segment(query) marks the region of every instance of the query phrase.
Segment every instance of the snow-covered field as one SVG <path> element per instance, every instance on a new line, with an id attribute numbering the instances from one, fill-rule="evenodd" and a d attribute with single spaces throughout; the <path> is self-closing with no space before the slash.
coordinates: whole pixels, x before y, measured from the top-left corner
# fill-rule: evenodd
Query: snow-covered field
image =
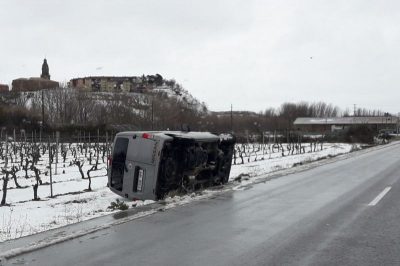
<path id="1" fill-rule="evenodd" d="M 41 171 L 42 184 L 38 188 L 38 195 L 41 200 L 33 201 L 33 186 L 36 182 L 34 171 L 28 170 L 28 178 L 26 178 L 25 172 L 22 167 L 16 174 L 18 182 L 21 188 L 17 188 L 11 176 L 8 186 L 6 206 L 0 207 L 0 241 L 11 239 L 59 227 L 115 212 L 108 208 L 111 202 L 118 200 L 124 201 L 130 208 L 149 204 L 154 201 L 128 201 L 110 192 L 106 186 L 107 182 L 105 153 L 100 152 L 106 145 L 96 148 L 93 144 L 86 153 L 83 145 L 73 144 L 68 148 L 64 147 L 67 151 L 65 163 L 60 153 L 58 155 L 57 174 L 55 174 L 55 163 L 52 164 L 53 198 L 50 197 L 50 180 L 48 164 L 49 158 L 48 153 L 42 154 L 36 167 Z M 279 170 L 290 168 L 296 165 L 350 152 L 356 146 L 347 144 L 324 144 L 321 151 L 321 145 L 317 145 L 316 150 L 310 153 L 311 148 L 308 143 L 304 147 L 303 153 L 290 155 L 284 143 L 284 152 L 276 147 L 274 149 L 259 145 L 237 146 L 237 151 L 241 151 L 243 162 L 239 152 L 236 152 L 236 164 L 232 165 L 230 183 L 238 182 L 239 178 L 246 183 L 253 182 L 264 175 Z M 97 169 L 89 173 L 92 178 L 91 186 L 92 190 L 88 191 L 88 178 L 82 179 L 78 167 L 70 162 L 76 159 L 83 162 L 83 173 L 87 178 L 87 172 L 95 163 L 97 157 L 99 157 Z M 193 195 L 179 197 L 167 198 L 166 202 L 171 206 L 190 201 Z M 21 162 L 20 155 L 12 155 L 16 158 L 12 160 L 8 159 L 8 168 L 14 165 L 20 167 L 25 164 Z M 4 167 L 4 158 L 0 160 L 0 165 Z M 202 191 L 201 195 L 214 192 L 208 191 Z M 71 151 L 75 150 L 76 154 Z"/>

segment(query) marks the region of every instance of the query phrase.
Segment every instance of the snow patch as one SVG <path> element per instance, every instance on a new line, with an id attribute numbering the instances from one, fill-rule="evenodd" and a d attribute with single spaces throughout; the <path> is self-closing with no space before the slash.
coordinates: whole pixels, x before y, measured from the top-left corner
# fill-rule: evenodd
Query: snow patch
<path id="1" fill-rule="evenodd" d="M 25 179 L 24 171 L 18 172 L 18 181 L 23 188 L 16 188 L 14 182 L 10 179 L 7 202 L 11 205 L 0 207 L 0 241 L 4 241 L 25 236 L 106 215 L 117 211 L 109 209 L 110 203 L 117 200 L 124 201 L 130 209 L 156 203 L 150 200 L 142 201 L 133 201 L 122 198 L 110 191 L 107 186 L 106 164 L 100 161 L 97 171 L 92 171 L 92 192 L 85 191 L 88 185 L 88 180 L 81 178 L 77 166 L 62 163 L 58 163 L 58 174 L 53 176 L 53 189 L 55 197 L 50 199 L 50 185 L 40 185 L 38 191 L 41 200 L 32 202 L 33 194 L 32 186 L 34 178 Z M 233 184 L 238 183 L 234 190 L 243 190 L 244 186 L 279 170 L 291 168 L 295 165 L 330 157 L 352 151 L 355 147 L 348 144 L 336 143 L 332 144 L 324 144 L 323 149 L 312 153 L 306 153 L 282 157 L 281 151 L 268 154 L 253 153 L 246 157 L 245 163 L 232 165 L 229 183 Z M 169 197 L 165 199 L 165 208 L 170 208 L 208 197 L 225 189 L 232 189 L 227 186 L 220 189 L 216 188 L 206 190 L 188 195 Z M 48 158 L 45 154 L 39 164 L 44 173 Z M 91 167 L 86 158 L 80 158 L 85 161 L 83 168 L 84 174 Z M 49 176 L 42 175 L 43 184 L 49 184 Z M 69 162 L 73 157 L 69 153 L 69 157 L 65 162 Z M 30 177 L 33 173 L 28 172 Z M 53 174 L 55 169 L 53 164 Z"/>

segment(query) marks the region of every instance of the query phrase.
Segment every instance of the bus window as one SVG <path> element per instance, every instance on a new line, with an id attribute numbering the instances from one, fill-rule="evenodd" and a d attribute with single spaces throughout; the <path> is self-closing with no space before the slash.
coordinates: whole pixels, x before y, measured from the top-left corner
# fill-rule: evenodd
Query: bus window
<path id="1" fill-rule="evenodd" d="M 137 162 L 148 164 L 154 164 L 154 155 L 156 147 L 155 144 L 157 143 L 153 140 L 151 140 L 142 138 L 132 139 L 128 151 L 127 160 Z"/>
<path id="2" fill-rule="evenodd" d="M 116 143 L 115 141 L 114 151 L 112 159 L 111 172 L 111 187 L 112 187 L 117 190 L 122 191 L 123 183 L 124 172 L 126 167 L 125 163 L 126 159 L 129 140 L 128 138 L 117 138 Z"/>

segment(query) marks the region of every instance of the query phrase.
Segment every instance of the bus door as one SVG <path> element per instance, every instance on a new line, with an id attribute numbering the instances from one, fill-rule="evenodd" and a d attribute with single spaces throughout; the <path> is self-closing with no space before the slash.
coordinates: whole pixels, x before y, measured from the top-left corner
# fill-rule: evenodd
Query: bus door
<path id="1" fill-rule="evenodd" d="M 127 170 L 126 160 L 129 141 L 129 139 L 124 137 L 118 137 L 116 140 L 113 152 L 112 160 L 111 165 L 111 182 L 110 186 L 116 190 L 121 191 L 122 191 L 123 187 L 123 185 L 124 175 Z"/>

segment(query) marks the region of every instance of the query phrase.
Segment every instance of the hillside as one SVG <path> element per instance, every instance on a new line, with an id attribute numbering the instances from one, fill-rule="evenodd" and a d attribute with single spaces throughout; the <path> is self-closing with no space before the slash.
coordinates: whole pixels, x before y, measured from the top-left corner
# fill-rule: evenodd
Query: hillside
<path id="1" fill-rule="evenodd" d="M 69 88 L 57 88 L 52 90 L 25 92 L 11 92 L 2 94 L 1 99 L 3 103 L 13 109 L 17 109 L 23 121 L 41 121 L 43 112 L 45 125 L 52 128 L 81 126 L 118 125 L 131 125 L 130 129 L 159 128 L 179 128 L 182 123 L 188 123 L 198 117 L 208 113 L 207 107 L 181 86 L 175 82 L 165 82 L 161 85 L 148 90 L 132 92 L 92 92 Z M 18 121 L 4 121 L 6 125 L 12 122 L 15 127 Z"/>

